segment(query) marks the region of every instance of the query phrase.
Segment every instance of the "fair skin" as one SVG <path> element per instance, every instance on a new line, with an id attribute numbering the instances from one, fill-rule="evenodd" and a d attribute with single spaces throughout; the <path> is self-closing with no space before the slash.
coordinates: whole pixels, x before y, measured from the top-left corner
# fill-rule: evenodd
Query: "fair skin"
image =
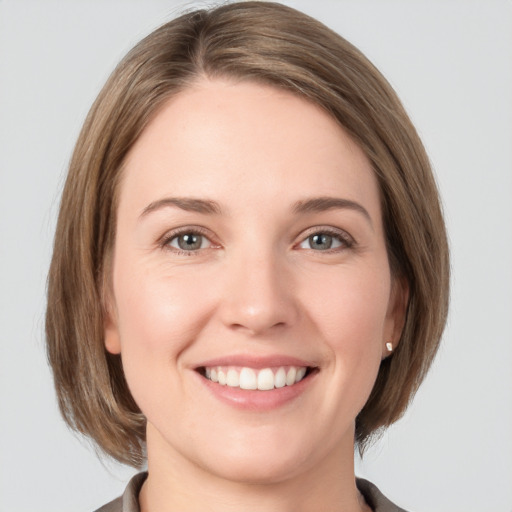
<path id="1" fill-rule="evenodd" d="M 319 108 L 287 92 L 254 83 L 202 79 L 170 100 L 149 124 L 129 154 L 120 187 L 112 282 L 112 312 L 106 323 L 106 348 L 112 353 L 120 353 L 130 390 L 147 419 L 148 478 L 140 494 L 141 511 L 236 511 L 295 512 L 317 510 L 354 512 L 369 509 L 355 487 L 353 459 L 355 419 L 371 392 L 382 358 L 388 354 L 384 343 L 398 339 L 403 318 L 403 292 L 390 276 L 377 183 L 368 159 L 333 119 Z"/>

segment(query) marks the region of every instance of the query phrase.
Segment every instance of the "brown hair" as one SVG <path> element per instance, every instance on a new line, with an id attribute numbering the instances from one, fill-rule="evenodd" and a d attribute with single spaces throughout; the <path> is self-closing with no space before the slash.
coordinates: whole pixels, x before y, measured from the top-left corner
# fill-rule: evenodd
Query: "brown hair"
<path id="1" fill-rule="evenodd" d="M 383 361 L 372 394 L 356 420 L 356 440 L 361 448 L 375 432 L 399 419 L 423 379 L 435 355 L 446 320 L 448 301 L 449 266 L 446 234 L 436 186 L 424 147 L 393 89 L 369 61 L 347 41 L 317 21 L 287 6 L 264 2 L 241 2 L 185 14 L 154 31 L 129 52 L 112 74 L 90 110 L 76 145 L 62 197 L 49 276 L 46 330 L 49 358 L 53 371 L 61 412 L 70 426 L 92 438 L 102 450 L 122 462 L 137 466 L 144 461 L 145 419 L 130 394 L 124 375 L 120 357 L 106 352 L 104 345 L 105 295 L 110 277 L 109 265 L 115 237 L 116 194 L 124 160 L 142 131 L 164 102 L 203 76 L 250 80 L 283 88 L 324 108 L 345 128 L 371 161 L 380 186 L 383 216 L 392 273 L 409 283 L 409 300 L 405 324 L 397 350 Z"/>

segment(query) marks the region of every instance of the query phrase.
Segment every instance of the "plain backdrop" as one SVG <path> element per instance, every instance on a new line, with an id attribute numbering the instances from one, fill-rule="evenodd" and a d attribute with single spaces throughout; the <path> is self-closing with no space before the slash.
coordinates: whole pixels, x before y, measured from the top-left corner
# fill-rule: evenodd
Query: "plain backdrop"
<path id="1" fill-rule="evenodd" d="M 389 430 L 357 465 L 359 475 L 369 478 L 402 507 L 417 512 L 512 512 L 512 5 L 511 1 L 433 0 L 295 1 L 285 2 L 320 19 L 359 47 L 377 65 L 398 92 L 417 127 L 431 157 L 442 194 L 451 243 L 453 272 L 451 311 L 441 350 L 432 370 L 405 417 Z M 0 0 L 0 394 L 0 511 L 5 512 L 89 512 L 120 494 L 133 470 L 97 458 L 89 444 L 68 431 L 59 416 L 44 347 L 45 284 L 61 187 L 77 133 L 92 101 L 115 64 L 142 36 L 185 9 L 206 3 L 154 0 L 58 1 Z"/>

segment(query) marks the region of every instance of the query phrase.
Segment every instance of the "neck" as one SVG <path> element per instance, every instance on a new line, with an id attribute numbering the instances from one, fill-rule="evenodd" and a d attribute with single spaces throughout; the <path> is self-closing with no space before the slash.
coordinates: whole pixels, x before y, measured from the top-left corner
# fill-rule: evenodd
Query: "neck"
<path id="1" fill-rule="evenodd" d="M 176 451 L 171 454 L 159 444 L 162 440 L 157 431 L 148 426 L 148 477 L 142 488 L 139 497 L 141 512 L 176 512 L 195 512 L 199 510 L 208 510 L 212 512 L 238 512 L 243 509 L 257 512 L 309 512 L 313 510 L 327 510 L 335 512 L 352 512 L 371 511 L 355 486 L 353 446 L 353 436 L 352 442 L 331 452 L 321 463 L 276 481 L 238 481 L 216 474 L 186 458 Z"/>

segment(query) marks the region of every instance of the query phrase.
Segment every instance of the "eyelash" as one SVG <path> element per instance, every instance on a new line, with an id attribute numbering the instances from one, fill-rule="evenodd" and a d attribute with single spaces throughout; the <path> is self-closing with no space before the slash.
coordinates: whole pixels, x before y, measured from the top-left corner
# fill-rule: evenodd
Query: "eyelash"
<path id="1" fill-rule="evenodd" d="M 190 226 L 177 229 L 163 236 L 158 242 L 159 247 L 179 255 L 190 256 L 194 256 L 201 250 L 220 247 L 211 240 L 211 235 L 208 230 L 203 229 L 199 226 Z M 349 234 L 344 231 L 327 227 L 317 226 L 307 231 L 298 243 L 294 245 L 294 248 L 299 247 L 311 237 L 315 235 L 327 235 L 341 242 L 342 246 L 331 249 L 331 248 L 325 250 L 305 249 L 316 253 L 325 253 L 330 254 L 340 252 L 354 247 L 357 243 Z M 201 236 L 207 239 L 211 245 L 207 248 L 191 250 L 183 250 L 175 247 L 171 247 L 170 243 L 175 239 L 183 235 L 196 235 Z"/>
<path id="2" fill-rule="evenodd" d="M 171 247 L 170 244 L 173 240 L 183 235 L 197 235 L 206 238 L 210 243 L 212 247 L 218 247 L 211 240 L 211 234 L 206 230 L 198 226 L 189 226 L 187 227 L 179 228 L 165 235 L 159 240 L 158 244 L 160 248 L 171 251 L 175 254 L 187 256 L 193 256 L 197 254 L 200 249 L 194 250 L 183 250 L 175 247 Z"/>
<path id="3" fill-rule="evenodd" d="M 304 243 L 311 237 L 315 235 L 327 235 L 341 242 L 342 246 L 331 249 L 331 248 L 321 251 L 310 249 L 305 249 L 318 253 L 324 253 L 331 254 L 346 250 L 354 247 L 356 244 L 355 240 L 345 231 L 325 226 L 316 226 L 310 230 L 309 229 L 296 246 Z"/>

